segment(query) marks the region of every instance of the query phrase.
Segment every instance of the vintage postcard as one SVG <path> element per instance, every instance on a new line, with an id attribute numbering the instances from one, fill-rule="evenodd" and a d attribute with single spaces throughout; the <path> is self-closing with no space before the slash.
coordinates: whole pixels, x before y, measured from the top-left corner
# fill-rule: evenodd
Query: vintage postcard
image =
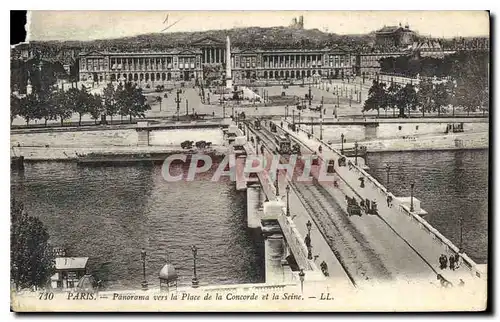
<path id="1" fill-rule="evenodd" d="M 12 310 L 18 312 L 115 311 L 218 311 L 346 312 L 483 311 L 488 307 L 488 220 L 490 49 L 489 12 L 481 11 L 33 11 L 28 13 L 28 41 L 11 47 L 10 142 L 11 174 L 10 281 Z"/>

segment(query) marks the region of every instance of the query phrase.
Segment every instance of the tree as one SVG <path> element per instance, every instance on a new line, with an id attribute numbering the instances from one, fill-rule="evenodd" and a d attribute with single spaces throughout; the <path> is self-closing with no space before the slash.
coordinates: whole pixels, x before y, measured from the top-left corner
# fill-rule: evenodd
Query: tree
<path id="1" fill-rule="evenodd" d="M 117 91 L 122 89 L 122 87 L 121 82 L 118 86 L 118 88 L 116 91 L 115 89 L 113 85 L 114 84 L 108 83 L 106 87 L 104 88 L 103 92 L 103 96 L 105 115 L 106 115 L 110 116 L 111 120 L 111 124 L 112 123 L 113 115 L 117 113 L 118 113 L 118 106 L 116 103 L 116 93 Z"/>
<path id="2" fill-rule="evenodd" d="M 61 90 L 53 93 L 52 98 L 52 105 L 54 109 L 54 116 L 59 117 L 61 121 L 61 126 L 65 125 L 64 124 L 64 120 L 68 118 L 72 115 L 72 110 L 70 104 L 72 98 L 69 93 L 69 91 L 65 92 Z"/>
<path id="3" fill-rule="evenodd" d="M 13 121 L 21 112 L 21 102 L 20 98 L 13 94 L 11 94 L 10 97 L 10 123 L 12 126 Z"/>
<path id="4" fill-rule="evenodd" d="M 421 106 L 422 116 L 423 117 L 425 117 L 425 113 L 426 111 L 431 112 L 433 108 L 434 104 L 433 103 L 433 84 L 431 80 L 427 78 L 426 78 L 421 81 L 420 82 L 418 86 L 418 94 L 417 96 L 419 105 Z"/>
<path id="5" fill-rule="evenodd" d="M 117 98 L 116 102 L 118 106 L 120 115 L 124 116 L 129 115 L 130 119 L 130 123 L 132 123 L 132 117 L 145 117 L 145 111 L 152 109 L 147 103 L 147 99 L 142 93 L 142 89 L 137 87 L 137 85 L 129 82 L 124 85 L 122 90 L 117 89 Z"/>
<path id="6" fill-rule="evenodd" d="M 83 115 L 89 113 L 90 109 L 90 104 L 92 104 L 92 95 L 88 93 L 86 88 L 83 85 L 81 89 L 74 88 L 70 88 L 67 92 L 70 98 L 69 102 L 71 107 L 71 111 L 79 113 L 79 127 L 81 124 L 81 120 Z"/>
<path id="7" fill-rule="evenodd" d="M 412 84 L 407 84 L 401 88 L 397 97 L 397 104 L 400 110 L 399 114 L 402 118 L 405 114 L 405 110 L 408 110 L 408 116 L 410 116 L 411 110 L 416 110 L 418 104 L 418 100 L 415 88 Z"/>
<path id="8" fill-rule="evenodd" d="M 444 106 L 448 105 L 450 102 L 450 91 L 453 91 L 452 87 L 447 86 L 443 83 L 439 83 L 434 86 L 433 92 L 434 104 L 434 109 L 438 109 L 438 116 L 440 116 L 441 107 Z"/>
<path id="9" fill-rule="evenodd" d="M 29 124 L 30 120 L 35 119 L 37 116 L 38 100 L 36 96 L 37 95 L 31 94 L 23 98 L 20 102 L 20 111 L 19 115 L 23 117 L 25 119 L 27 127 Z"/>
<path id="10" fill-rule="evenodd" d="M 392 82 L 390 86 L 387 91 L 387 106 L 393 108 L 393 117 L 395 117 L 395 110 L 398 106 L 399 93 L 401 89 L 401 85 L 400 87 L 397 83 Z"/>
<path id="11" fill-rule="evenodd" d="M 97 124 L 97 120 L 105 111 L 104 106 L 103 108 L 102 100 L 103 100 L 101 96 L 97 94 L 92 94 L 94 95 L 90 95 L 89 101 L 89 108 L 88 112 L 90 113 L 92 119 L 94 119 L 95 123 L 96 124 Z"/>
<path id="12" fill-rule="evenodd" d="M 11 277 L 17 289 L 32 287 L 44 287 L 54 273 L 54 260 L 48 243 L 49 235 L 44 225 L 38 218 L 28 215 L 24 208 L 23 204 L 11 197 L 11 234 L 10 238 L 11 248 L 10 253 L 11 273 Z"/>
<path id="13" fill-rule="evenodd" d="M 385 87 L 387 84 L 379 82 L 374 79 L 372 87 L 369 90 L 368 97 L 364 103 L 363 110 L 366 111 L 373 110 L 377 110 L 378 116 L 379 118 L 380 110 L 381 108 L 386 109 L 387 107 L 388 99 Z"/>
<path id="14" fill-rule="evenodd" d="M 48 120 L 56 119 L 57 115 L 55 113 L 55 109 L 53 105 L 53 98 L 54 94 L 53 92 L 50 96 L 46 97 L 39 101 L 38 107 L 38 111 L 40 118 L 45 120 L 44 125 L 46 128 Z"/>

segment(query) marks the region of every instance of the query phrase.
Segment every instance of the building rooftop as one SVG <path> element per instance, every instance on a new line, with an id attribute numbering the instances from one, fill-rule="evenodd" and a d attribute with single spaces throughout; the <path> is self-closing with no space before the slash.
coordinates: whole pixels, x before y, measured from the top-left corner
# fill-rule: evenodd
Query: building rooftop
<path id="1" fill-rule="evenodd" d="M 87 265 L 88 257 L 56 257 L 55 260 L 55 266 L 56 270 L 60 270 L 79 269 L 84 269 Z"/>

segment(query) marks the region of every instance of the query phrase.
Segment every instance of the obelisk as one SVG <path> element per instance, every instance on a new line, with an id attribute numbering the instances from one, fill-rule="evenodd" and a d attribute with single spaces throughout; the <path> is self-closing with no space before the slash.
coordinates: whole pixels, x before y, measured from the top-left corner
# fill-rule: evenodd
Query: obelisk
<path id="1" fill-rule="evenodd" d="M 226 41 L 226 87 L 230 89 L 232 89 L 232 79 L 231 64 L 231 60 L 230 41 L 229 36 L 227 36 Z"/>

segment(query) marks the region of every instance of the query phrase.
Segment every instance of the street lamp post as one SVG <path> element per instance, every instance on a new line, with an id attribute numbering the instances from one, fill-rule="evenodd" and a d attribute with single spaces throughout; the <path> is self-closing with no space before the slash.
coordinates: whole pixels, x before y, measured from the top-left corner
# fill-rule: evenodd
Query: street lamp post
<path id="1" fill-rule="evenodd" d="M 358 151 L 358 144 L 356 140 L 355 145 L 355 165 L 358 165 L 357 161 Z"/>
<path id="2" fill-rule="evenodd" d="M 295 111 L 296 110 L 292 109 L 292 123 L 295 127 Z"/>
<path id="3" fill-rule="evenodd" d="M 180 104 L 182 100 L 183 99 L 179 97 L 179 96 L 181 92 L 181 91 L 179 88 L 176 92 L 176 96 L 175 100 L 174 100 L 177 105 L 177 121 L 181 120 L 180 119 L 179 114 L 180 108 Z"/>
<path id="4" fill-rule="evenodd" d="M 308 95 L 309 94 L 308 98 L 309 102 L 309 106 L 311 106 L 311 100 L 312 102 L 311 93 L 311 85 L 309 85 L 309 89 L 308 93 L 309 91 Z"/>
<path id="5" fill-rule="evenodd" d="M 313 135 L 314 134 L 313 123 L 313 117 L 311 117 L 311 134 Z"/>
<path id="6" fill-rule="evenodd" d="M 344 142 L 344 135 L 342 132 L 341 137 L 341 153 L 343 156 L 344 152 L 343 146 Z"/>
<path id="7" fill-rule="evenodd" d="M 223 103 L 223 117 L 225 120 L 225 107 L 226 107 L 225 103 Z"/>
<path id="8" fill-rule="evenodd" d="M 286 105 L 285 108 L 285 120 L 287 120 L 288 112 L 288 105 Z"/>
<path id="9" fill-rule="evenodd" d="M 194 244 L 191 248 L 193 255 L 193 270 L 194 276 L 192 279 L 192 287 L 194 288 L 198 288 L 199 284 L 199 282 L 197 278 L 196 265 L 197 252 L 198 250 L 196 246 Z"/>
<path id="10" fill-rule="evenodd" d="M 298 115 L 298 122 L 299 124 L 298 125 L 300 129 L 301 116 L 301 112 L 299 112 Z"/>
<path id="11" fill-rule="evenodd" d="M 303 293 L 303 286 L 305 278 L 305 274 L 303 270 L 304 269 L 300 269 L 300 271 L 298 275 L 299 275 L 299 277 L 301 285 L 301 293 Z"/>
<path id="12" fill-rule="evenodd" d="M 286 209 L 286 216 L 288 217 L 290 216 L 289 203 L 289 196 L 290 188 L 288 184 L 285 189 L 286 189 L 286 195 L 287 199 L 286 200 L 287 204 Z"/>
<path id="13" fill-rule="evenodd" d="M 459 240 L 459 252 L 462 253 L 463 253 L 463 248 L 462 250 L 463 244 L 463 220 L 462 215 L 460 215 L 459 220 L 460 237 Z"/>
<path id="14" fill-rule="evenodd" d="M 391 168 L 389 164 L 386 164 L 386 168 L 385 166 L 387 178 L 386 182 L 387 180 L 387 186 L 389 183 L 389 176 L 390 170 Z"/>
<path id="15" fill-rule="evenodd" d="M 308 259 L 311 260 L 313 259 L 312 254 L 311 247 L 312 249 L 310 233 L 311 232 L 312 224 L 309 219 L 307 223 L 306 224 L 306 225 L 308 232 L 307 236 L 308 244 L 306 245 L 308 249 Z"/>
<path id="16" fill-rule="evenodd" d="M 412 212 L 414 211 L 413 196 L 414 186 L 414 182 L 412 182 L 411 184 L 410 182 L 411 194 L 410 210 L 410 212 Z"/>
<path id="17" fill-rule="evenodd" d="M 143 266 L 143 280 L 141 284 L 143 290 L 147 290 L 148 288 L 148 283 L 146 279 L 146 270 L 145 266 L 146 260 L 146 255 L 147 255 L 145 250 L 143 248 L 141 251 L 141 259 Z"/>
<path id="18" fill-rule="evenodd" d="M 186 116 L 188 116 L 189 115 L 188 110 L 188 99 L 185 100 L 186 112 Z"/>
<path id="19" fill-rule="evenodd" d="M 276 179 L 275 183 L 276 189 L 276 196 L 279 196 L 279 170 L 277 170 L 276 173 Z"/>
<path id="20" fill-rule="evenodd" d="M 321 117 L 320 122 L 320 140 L 323 140 L 322 133 L 323 129 L 322 128 L 323 120 Z"/>

